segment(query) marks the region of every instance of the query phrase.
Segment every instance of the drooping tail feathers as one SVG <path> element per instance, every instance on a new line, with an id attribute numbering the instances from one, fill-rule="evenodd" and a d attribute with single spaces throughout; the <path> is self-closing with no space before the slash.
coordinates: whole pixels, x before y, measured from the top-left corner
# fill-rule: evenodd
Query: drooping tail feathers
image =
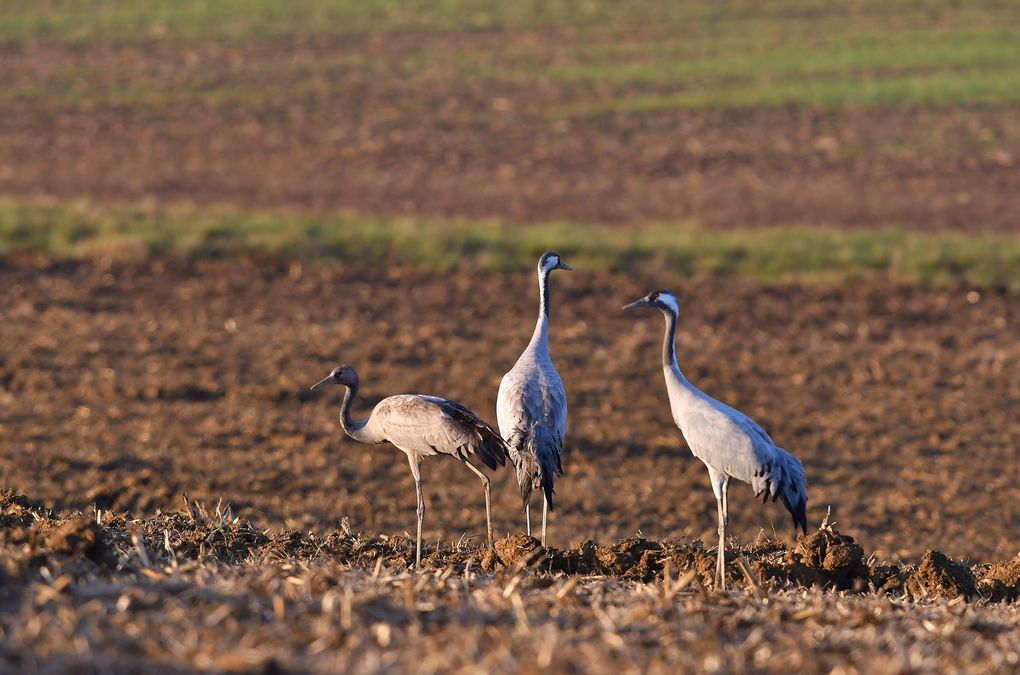
<path id="1" fill-rule="evenodd" d="M 466 460 L 469 454 L 473 454 L 489 468 L 493 470 L 505 465 L 505 461 L 509 454 L 509 448 L 496 430 L 470 410 L 458 402 L 436 397 L 430 397 L 431 402 L 440 407 L 445 415 L 467 428 L 472 429 L 478 441 L 463 445 L 456 453 L 459 459 Z"/>
<path id="2" fill-rule="evenodd" d="M 791 499 L 788 492 L 783 492 L 781 498 L 784 505 L 790 513 L 792 517 L 795 529 L 799 527 L 805 534 L 807 533 L 806 496 L 802 492 L 798 498 Z"/>
<path id="3" fill-rule="evenodd" d="M 763 504 L 771 498 L 773 502 L 779 499 L 790 513 L 795 527 L 807 534 L 807 518 L 806 514 L 807 492 L 806 476 L 801 461 L 795 456 L 781 448 L 776 447 L 774 461 L 761 473 L 761 482 L 755 482 L 756 496 L 763 496 Z"/>
<path id="4" fill-rule="evenodd" d="M 561 455 L 561 444 L 540 426 L 536 425 L 530 429 L 514 429 L 507 440 L 511 460 L 515 467 L 517 480 L 520 487 L 523 504 L 528 505 L 533 490 L 542 489 L 551 511 L 553 507 L 554 482 L 556 476 L 562 474 Z"/>

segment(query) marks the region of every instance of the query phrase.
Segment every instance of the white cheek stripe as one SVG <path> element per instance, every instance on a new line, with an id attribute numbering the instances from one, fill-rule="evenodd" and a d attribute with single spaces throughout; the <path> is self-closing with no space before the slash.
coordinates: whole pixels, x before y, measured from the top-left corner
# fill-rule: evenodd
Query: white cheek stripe
<path id="1" fill-rule="evenodd" d="M 665 293 L 661 293 L 658 298 L 661 302 L 671 308 L 673 312 L 678 314 L 678 303 L 675 297 L 669 294 Z"/>

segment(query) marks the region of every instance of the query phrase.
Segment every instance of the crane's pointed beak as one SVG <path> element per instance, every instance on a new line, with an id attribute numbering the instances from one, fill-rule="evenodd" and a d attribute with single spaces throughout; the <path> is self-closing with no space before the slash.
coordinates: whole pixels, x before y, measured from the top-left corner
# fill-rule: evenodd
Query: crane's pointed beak
<path id="1" fill-rule="evenodd" d="M 332 383 L 333 379 L 332 375 L 330 375 L 310 387 L 310 390 L 314 390 L 321 386 Z"/>
<path id="2" fill-rule="evenodd" d="M 636 308 L 645 307 L 649 306 L 649 302 L 646 298 L 642 298 L 638 300 L 624 306 L 622 310 L 627 310 Z"/>

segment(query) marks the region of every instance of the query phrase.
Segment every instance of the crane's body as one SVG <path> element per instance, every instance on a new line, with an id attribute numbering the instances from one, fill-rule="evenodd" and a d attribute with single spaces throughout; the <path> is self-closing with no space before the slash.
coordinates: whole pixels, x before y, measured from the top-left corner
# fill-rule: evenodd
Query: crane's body
<path id="1" fill-rule="evenodd" d="M 419 464 L 423 457 L 445 454 L 466 462 L 474 455 L 489 468 L 494 469 L 505 463 L 505 449 L 491 438 L 496 431 L 464 406 L 448 399 L 420 394 L 403 394 L 388 397 L 379 402 L 362 428 L 345 427 L 344 431 L 357 440 L 374 444 L 388 442 L 404 452 L 412 464 Z"/>
<path id="2" fill-rule="evenodd" d="M 485 495 L 488 544 L 493 544 L 489 478 L 469 461 L 475 458 L 492 470 L 504 465 L 508 454 L 506 444 L 494 429 L 462 404 L 444 398 L 418 394 L 404 394 L 387 397 L 377 404 L 368 419 L 356 420 L 351 416 L 351 407 L 359 388 L 359 378 L 352 366 L 344 365 L 337 368 L 312 388 L 327 384 L 338 384 L 346 387 L 341 406 L 340 422 L 345 433 L 353 439 L 370 444 L 389 442 L 405 454 L 415 481 L 417 501 L 416 565 L 420 565 L 424 500 L 421 485 L 421 460 L 427 456 L 448 455 L 460 460 L 481 479 Z"/>
<path id="3" fill-rule="evenodd" d="M 717 584 L 725 589 L 725 529 L 728 519 L 727 488 L 731 477 L 751 485 L 756 496 L 763 496 L 763 501 L 780 499 L 791 515 L 795 526 L 806 532 L 807 483 L 802 463 L 798 458 L 776 445 L 767 433 L 750 417 L 706 394 L 691 383 L 682 372 L 676 359 L 675 338 L 678 310 L 676 298 L 667 291 L 656 291 L 624 308 L 655 307 L 662 311 L 667 323 L 662 350 L 663 371 L 673 418 L 692 451 L 708 468 L 718 507 L 720 537 L 717 564 Z"/>
<path id="4" fill-rule="evenodd" d="M 541 257 L 538 267 L 540 306 L 539 315 L 531 340 L 513 367 L 501 380 L 497 398 L 497 422 L 502 436 L 508 445 L 524 504 L 527 530 L 530 536 L 530 498 L 533 490 L 541 489 L 543 496 L 542 543 L 546 545 L 548 512 L 552 508 L 555 477 L 562 474 L 562 449 L 567 427 L 567 400 L 563 384 L 550 356 L 548 341 L 549 303 L 549 274 L 556 269 L 570 269 L 555 253 L 546 253 Z"/>

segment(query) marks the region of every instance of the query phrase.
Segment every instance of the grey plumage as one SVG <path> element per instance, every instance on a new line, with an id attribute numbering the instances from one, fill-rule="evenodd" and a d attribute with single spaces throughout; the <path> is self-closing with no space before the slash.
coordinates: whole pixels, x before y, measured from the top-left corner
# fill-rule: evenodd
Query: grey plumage
<path id="1" fill-rule="evenodd" d="M 492 546 L 492 533 L 489 478 L 469 461 L 474 457 L 492 470 L 504 465 L 509 451 L 501 436 L 488 424 L 460 403 L 439 397 L 417 394 L 394 395 L 380 401 L 367 419 L 357 420 L 351 416 L 351 406 L 361 384 L 354 367 L 345 364 L 336 368 L 325 378 L 313 386 L 336 384 L 346 387 L 341 405 L 340 426 L 352 439 L 371 444 L 389 442 L 405 453 L 415 481 L 418 504 L 418 519 L 416 549 L 416 564 L 421 565 L 421 532 L 424 513 L 424 501 L 421 489 L 420 463 L 425 456 L 448 455 L 461 461 L 481 479 L 485 494 L 488 543 Z"/>
<path id="2" fill-rule="evenodd" d="M 777 446 L 765 431 L 748 416 L 701 391 L 687 380 L 676 361 L 675 334 L 678 315 L 677 298 L 667 291 L 654 291 L 624 308 L 654 307 L 662 311 L 666 321 L 666 329 L 662 350 L 663 369 L 673 418 L 694 454 L 707 466 L 718 506 L 720 539 L 717 564 L 717 579 L 721 587 L 725 588 L 725 528 L 728 518 L 727 490 L 730 477 L 750 484 L 756 496 L 763 496 L 763 501 L 780 499 L 791 515 L 795 526 L 806 532 L 807 483 L 802 463 L 797 457 Z"/>
<path id="3" fill-rule="evenodd" d="M 563 384 L 550 356 L 548 342 L 549 300 L 549 276 L 554 269 L 571 269 L 554 253 L 544 253 L 538 264 L 540 307 L 538 320 L 531 340 L 511 370 L 505 374 L 500 384 L 497 400 L 497 422 L 501 433 L 508 445 L 526 511 L 527 525 L 530 534 L 530 498 L 533 490 L 541 490 L 544 496 L 542 544 L 546 543 L 547 513 L 552 509 L 555 477 L 562 474 L 562 450 L 567 424 L 567 401 Z"/>
<path id="4" fill-rule="evenodd" d="M 439 397 L 416 394 L 406 394 L 386 397 L 375 407 L 363 431 L 361 440 L 373 443 L 388 441 L 408 454 L 419 458 L 439 454 L 450 455 L 465 463 L 474 456 L 492 470 L 504 465 L 507 455 L 506 446 L 493 428 L 460 403 Z"/>

